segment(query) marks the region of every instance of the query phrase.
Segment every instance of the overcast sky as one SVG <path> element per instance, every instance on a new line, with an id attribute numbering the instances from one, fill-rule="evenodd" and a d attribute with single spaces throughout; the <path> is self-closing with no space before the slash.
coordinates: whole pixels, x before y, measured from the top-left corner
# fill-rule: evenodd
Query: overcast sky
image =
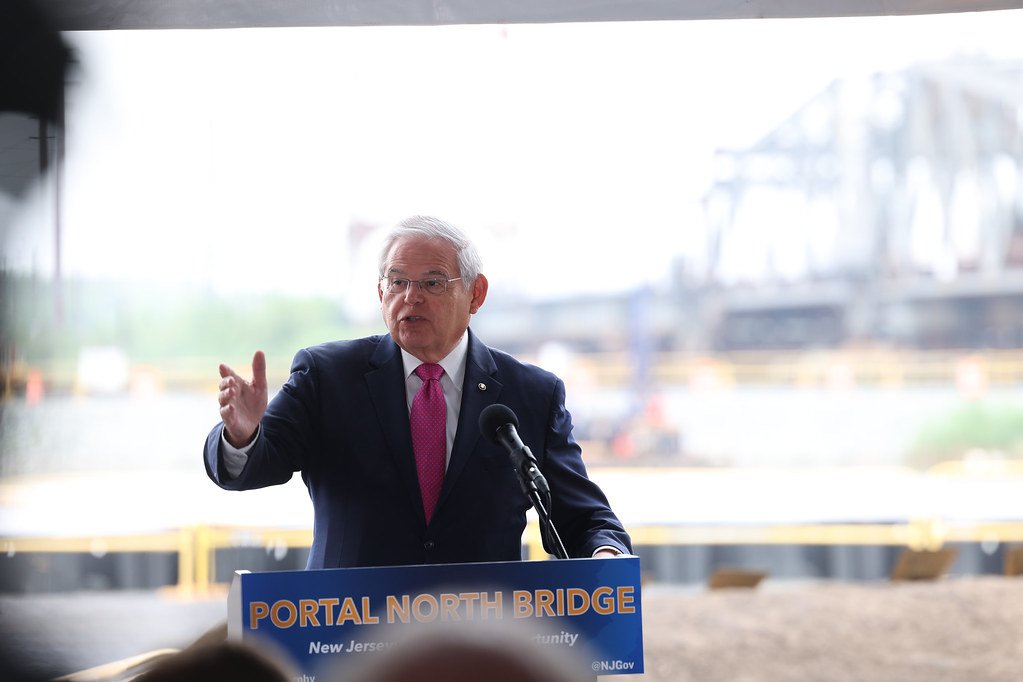
<path id="1" fill-rule="evenodd" d="M 386 226 L 411 213 L 432 213 L 461 225 L 477 237 L 493 281 L 538 295 L 569 291 L 614 289 L 663 280 L 673 257 L 698 250 L 703 234 L 700 201 L 710 182 L 714 149 L 749 145 L 834 79 L 962 53 L 1023 59 L 1023 12 L 814 20 L 750 20 L 609 24 L 70 33 L 82 64 L 70 102 L 64 226 L 64 265 L 66 273 L 208 284 L 218 291 L 269 290 L 346 296 L 373 304 L 375 247 L 368 241 L 360 253 L 350 253 L 346 231 L 353 220 Z M 8 264 L 47 271 L 53 264 L 46 206 L 29 201 L 4 233 Z"/>

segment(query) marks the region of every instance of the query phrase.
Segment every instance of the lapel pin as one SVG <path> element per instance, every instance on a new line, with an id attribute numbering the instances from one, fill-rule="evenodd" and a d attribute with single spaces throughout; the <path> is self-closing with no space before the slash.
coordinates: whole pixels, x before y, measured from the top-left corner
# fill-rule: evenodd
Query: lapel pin
<path id="1" fill-rule="evenodd" d="M 487 385 L 481 382 L 477 384 L 477 386 L 480 391 L 484 391 L 487 390 Z"/>

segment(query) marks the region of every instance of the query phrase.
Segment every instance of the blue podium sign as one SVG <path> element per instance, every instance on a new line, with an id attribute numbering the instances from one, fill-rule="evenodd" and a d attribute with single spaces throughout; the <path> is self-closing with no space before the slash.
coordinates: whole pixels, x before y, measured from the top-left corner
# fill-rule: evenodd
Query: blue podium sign
<path id="1" fill-rule="evenodd" d="M 411 629 L 444 622 L 480 623 L 502 621 L 513 623 L 519 632 L 527 629 L 531 642 L 578 659 L 588 673 L 602 675 L 643 673 L 643 660 L 640 568 L 638 556 L 609 559 L 584 559 L 313 570 L 257 573 L 236 572 L 229 596 L 228 637 L 252 642 L 271 641 L 302 674 L 310 677 L 385 653 L 400 645 Z"/>

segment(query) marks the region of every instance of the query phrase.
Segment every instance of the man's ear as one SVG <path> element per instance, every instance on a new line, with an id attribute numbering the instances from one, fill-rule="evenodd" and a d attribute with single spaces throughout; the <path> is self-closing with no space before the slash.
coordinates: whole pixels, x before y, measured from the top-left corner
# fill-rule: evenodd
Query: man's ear
<path id="1" fill-rule="evenodd" d="M 487 279 L 484 275 L 480 274 L 476 278 L 473 284 L 472 295 L 470 306 L 470 313 L 475 314 L 484 303 L 488 290 L 489 284 Z"/>

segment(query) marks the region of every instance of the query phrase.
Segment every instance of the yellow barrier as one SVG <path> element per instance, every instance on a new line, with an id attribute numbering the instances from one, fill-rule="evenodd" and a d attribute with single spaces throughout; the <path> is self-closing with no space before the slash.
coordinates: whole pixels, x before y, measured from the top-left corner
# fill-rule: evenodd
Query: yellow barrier
<path id="1" fill-rule="evenodd" d="M 832 350 L 753 350 L 702 354 L 676 351 L 654 353 L 650 360 L 650 379 L 663 386 L 682 385 L 720 386 L 765 384 L 802 386 L 847 384 L 892 386 L 913 385 L 972 385 L 978 381 L 985 385 L 1015 385 L 1023 383 L 1023 349 L 944 349 L 928 350 L 872 349 Z M 216 392 L 216 381 L 210 378 L 209 367 L 216 367 L 221 358 L 188 357 L 164 360 L 155 370 L 163 386 Z M 580 354 L 574 356 L 578 367 L 600 386 L 623 386 L 634 380 L 635 360 L 627 351 Z M 30 372 L 41 370 L 21 362 L 0 367 L 0 404 L 23 390 Z M 70 361 L 49 364 L 44 370 L 46 386 L 67 389 L 75 387 L 75 365 Z M 268 369 L 271 384 L 281 384 L 288 376 L 288 365 L 279 363 Z"/>
<path id="2" fill-rule="evenodd" d="M 247 527 L 224 527 L 212 528 L 203 526 L 197 530 L 197 537 L 201 537 L 201 542 L 197 542 L 196 559 L 196 588 L 204 589 L 215 581 L 215 550 L 242 547 L 283 548 L 309 548 L 312 542 L 312 529 L 282 529 Z"/>
<path id="3" fill-rule="evenodd" d="M 938 519 L 920 519 L 904 524 L 839 524 L 713 525 L 699 526 L 677 525 L 641 525 L 629 528 L 635 546 L 694 545 L 887 545 L 934 551 L 949 543 L 1023 543 L 1023 522 L 948 523 Z M 89 553 L 99 556 L 112 552 L 160 552 L 177 553 L 179 566 L 178 589 L 190 593 L 205 593 L 213 589 L 216 577 L 215 556 L 218 550 L 241 547 L 308 549 L 312 540 L 311 530 L 244 527 L 218 527 L 200 526 L 172 532 L 125 536 L 6 538 L 0 539 L 0 548 L 9 556 L 19 553 Z M 538 524 L 534 521 L 527 526 L 524 538 L 528 559 L 539 560 L 549 557 L 543 548 Z"/>
<path id="4" fill-rule="evenodd" d="M 847 386 L 852 385 L 878 385 L 887 387 L 909 385 L 975 385 L 978 381 L 985 385 L 1011 385 L 1023 383 L 1023 350 L 961 350 L 949 349 L 929 350 L 865 349 L 851 350 L 828 350 L 741 351 L 701 354 L 682 352 L 655 353 L 650 360 L 648 377 L 660 386 L 687 385 L 725 387 L 733 385 Z M 626 384 L 634 378 L 634 359 L 625 351 L 581 354 L 574 357 L 580 369 L 600 386 L 618 386 Z"/>

